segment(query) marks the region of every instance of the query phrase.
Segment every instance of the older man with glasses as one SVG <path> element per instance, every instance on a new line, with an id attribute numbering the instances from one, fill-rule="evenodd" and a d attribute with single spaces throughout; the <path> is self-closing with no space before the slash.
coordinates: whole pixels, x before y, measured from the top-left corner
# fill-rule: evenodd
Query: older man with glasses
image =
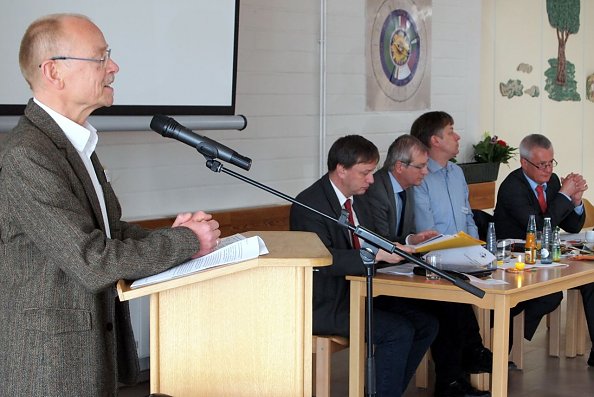
<path id="1" fill-rule="evenodd" d="M 549 217 L 553 228 L 557 226 L 570 233 L 580 232 L 585 220 L 585 212 L 581 197 L 588 187 L 586 180 L 578 173 L 571 173 L 561 180 L 553 171 L 557 164 L 552 143 L 547 137 L 539 134 L 532 134 L 525 137 L 520 144 L 520 168 L 512 172 L 502 183 L 498 191 L 497 202 L 494 214 L 498 238 L 508 238 L 525 239 L 529 215 L 535 215 L 538 230 L 542 230 L 545 217 Z M 514 316 L 525 310 L 525 338 L 531 340 L 542 317 L 556 308 L 562 299 L 562 293 L 560 292 L 520 303 L 510 311 Z M 594 338 L 594 313 L 593 284 L 581 287 L 591 335 Z M 594 367 L 594 354 L 591 353 L 588 363 Z"/>
<path id="2" fill-rule="evenodd" d="M 0 396 L 63 396 L 112 397 L 117 395 L 118 382 L 133 383 L 138 372 L 138 362 L 127 302 L 119 302 L 114 286 L 119 279 L 136 279 L 158 273 L 194 257 L 201 256 L 215 249 L 220 235 L 219 225 L 210 214 L 200 212 L 179 214 L 171 228 L 149 231 L 123 221 L 120 205 L 95 151 L 100 136 L 87 120 L 94 110 L 112 105 L 114 96 L 113 83 L 119 68 L 112 58 L 101 30 L 84 15 L 56 14 L 39 18 L 28 27 L 21 42 L 19 57 L 21 71 L 33 94 L 17 126 L 4 140 L 0 154 L 0 327 Z"/>
<path id="3" fill-rule="evenodd" d="M 438 234 L 435 230 L 427 230 L 414 235 L 414 202 L 413 187 L 419 185 L 428 173 L 428 149 L 416 138 L 410 135 L 402 135 L 390 145 L 383 167 L 374 174 L 376 182 L 370 186 L 366 194 L 373 206 L 373 212 L 379 233 L 386 238 L 404 244 L 417 244 Z"/>
<path id="4" fill-rule="evenodd" d="M 411 135 L 401 135 L 390 145 L 383 167 L 374 174 L 375 183 L 371 185 L 366 193 L 375 222 L 378 233 L 391 240 L 411 244 L 417 244 L 437 234 L 435 230 L 418 231 L 415 227 L 415 196 L 412 188 L 420 185 L 429 172 L 429 149 L 418 139 Z M 477 390 L 468 382 L 467 373 L 492 372 L 492 353 L 483 346 L 476 317 L 470 305 L 460 303 L 410 299 L 404 301 L 421 312 L 433 314 L 439 320 L 439 331 L 431 349 L 435 365 L 435 397 L 465 397 L 490 396 L 489 392 Z M 385 297 L 376 297 L 376 305 L 381 306 Z M 437 114 L 437 120 L 442 119 L 441 115 Z"/>

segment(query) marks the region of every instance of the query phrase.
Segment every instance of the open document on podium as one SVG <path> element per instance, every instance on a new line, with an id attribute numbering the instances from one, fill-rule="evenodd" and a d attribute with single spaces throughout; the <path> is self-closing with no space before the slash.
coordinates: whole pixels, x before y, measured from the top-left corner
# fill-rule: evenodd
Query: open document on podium
<path id="1" fill-rule="evenodd" d="M 269 252 L 264 242 L 259 236 L 255 236 L 247 238 L 239 233 L 234 235 L 221 239 L 219 245 L 216 250 L 207 255 L 194 259 L 188 261 L 161 273 L 151 276 L 136 280 L 131 284 L 130 288 L 133 289 L 181 277 L 218 266 L 227 265 L 256 258 L 260 255 L 268 254 Z"/>

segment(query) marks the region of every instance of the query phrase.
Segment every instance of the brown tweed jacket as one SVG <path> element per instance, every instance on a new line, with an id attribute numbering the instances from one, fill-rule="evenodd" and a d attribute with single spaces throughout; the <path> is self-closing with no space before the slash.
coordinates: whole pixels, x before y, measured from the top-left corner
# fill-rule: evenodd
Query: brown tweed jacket
<path id="1" fill-rule="evenodd" d="M 80 156 L 54 121 L 31 100 L 17 126 L 3 143 L 0 152 L 0 396 L 22 397 L 45 396 L 116 396 L 117 381 L 132 381 L 138 367 L 127 304 L 116 301 L 114 286 L 118 279 L 135 279 L 162 271 L 187 259 L 200 247 L 193 233 L 187 228 L 164 229 L 150 232 L 120 220 L 121 208 L 97 158 L 93 158 L 104 192 L 112 239 L 106 237 L 98 200 L 91 181 Z"/>

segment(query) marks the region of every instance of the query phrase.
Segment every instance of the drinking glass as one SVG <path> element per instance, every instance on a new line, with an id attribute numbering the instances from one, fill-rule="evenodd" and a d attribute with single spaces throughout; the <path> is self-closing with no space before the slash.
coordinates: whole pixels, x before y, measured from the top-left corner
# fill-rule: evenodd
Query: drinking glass
<path id="1" fill-rule="evenodd" d="M 502 265 L 507 262 L 511 259 L 511 255 L 512 241 L 509 239 L 505 239 L 497 241 L 497 253 L 496 257 L 498 265 Z"/>
<path id="2" fill-rule="evenodd" d="M 426 255 L 425 260 L 428 264 L 437 269 L 442 269 L 441 262 L 441 258 L 439 254 L 430 254 Z M 429 280 L 439 280 L 440 276 L 437 274 L 426 269 L 426 279 Z"/>
<path id="3" fill-rule="evenodd" d="M 594 247 L 594 230 L 590 230 L 585 232 L 585 235 L 586 247 L 593 251 Z"/>

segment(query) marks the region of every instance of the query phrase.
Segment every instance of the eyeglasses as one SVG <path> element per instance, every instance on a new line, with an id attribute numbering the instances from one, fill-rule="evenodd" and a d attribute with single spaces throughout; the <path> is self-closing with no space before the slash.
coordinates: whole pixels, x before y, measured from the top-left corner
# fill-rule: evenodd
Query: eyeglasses
<path id="1" fill-rule="evenodd" d="M 415 164 L 403 162 L 402 164 L 408 167 L 409 166 L 415 168 L 419 170 L 422 170 L 428 167 L 428 163 L 425 163 L 417 165 Z"/>
<path id="2" fill-rule="evenodd" d="M 100 63 L 101 67 L 105 68 L 111 56 L 111 49 L 107 49 L 101 58 L 86 58 L 82 57 L 60 56 L 55 56 L 48 59 L 54 61 L 61 60 L 73 60 L 93 62 Z M 38 66 L 41 68 L 41 64 Z"/>
<path id="3" fill-rule="evenodd" d="M 554 159 L 550 161 L 546 162 L 543 162 L 536 164 L 525 158 L 523 159 L 536 168 L 540 170 L 543 170 L 547 168 L 551 168 L 551 169 L 557 166 L 558 164 L 558 162 Z"/>

